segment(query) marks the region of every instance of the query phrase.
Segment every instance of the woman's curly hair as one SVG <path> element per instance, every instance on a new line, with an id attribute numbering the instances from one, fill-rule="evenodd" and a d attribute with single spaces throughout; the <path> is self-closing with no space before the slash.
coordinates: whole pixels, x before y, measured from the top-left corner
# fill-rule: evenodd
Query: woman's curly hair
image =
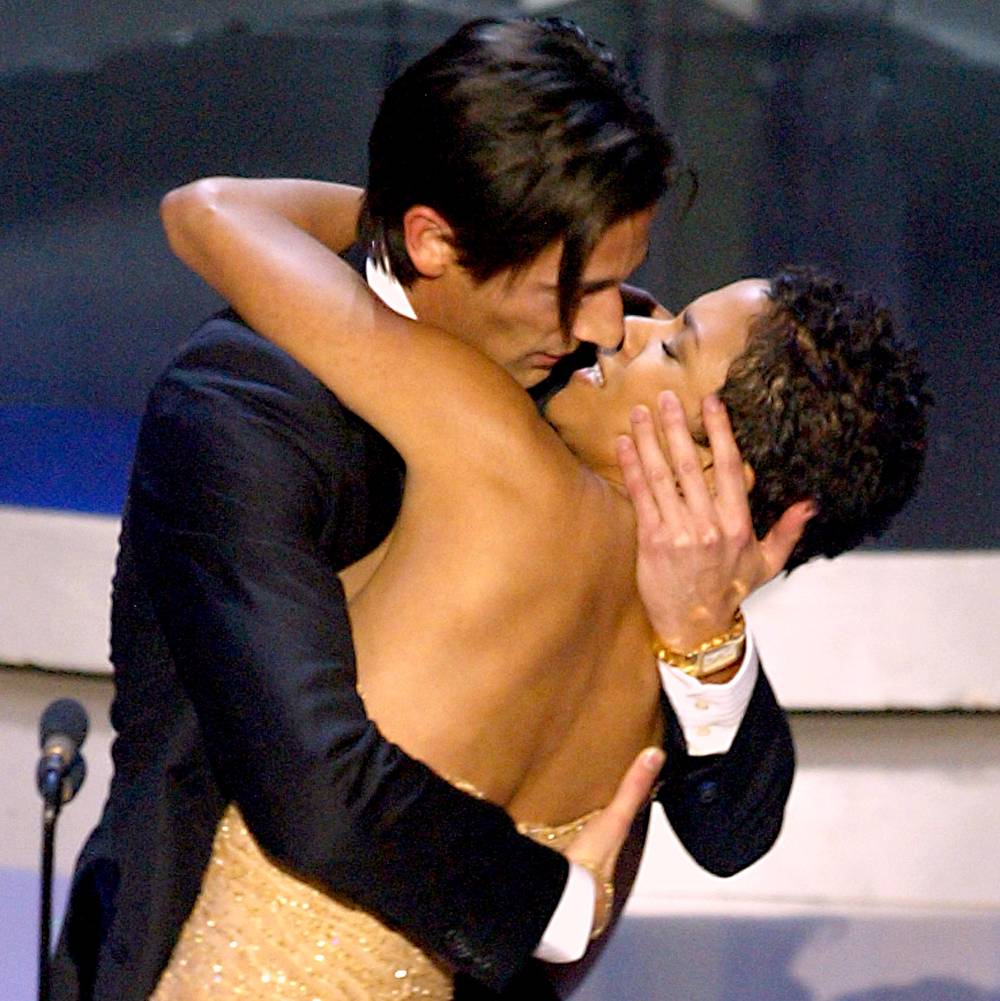
<path id="1" fill-rule="evenodd" d="M 731 365 L 719 396 L 727 407 L 743 458 L 752 466 L 756 480 L 749 497 L 755 530 L 761 538 L 793 501 L 812 498 L 818 508 L 786 565 L 788 571 L 817 555 L 832 557 L 880 534 L 916 490 L 923 464 L 930 393 L 925 389 L 926 375 L 913 352 L 896 338 L 891 314 L 869 296 L 848 291 L 841 283 L 808 269 L 788 267 L 771 279 L 769 294 L 775 306 L 752 323 L 746 350 Z"/>

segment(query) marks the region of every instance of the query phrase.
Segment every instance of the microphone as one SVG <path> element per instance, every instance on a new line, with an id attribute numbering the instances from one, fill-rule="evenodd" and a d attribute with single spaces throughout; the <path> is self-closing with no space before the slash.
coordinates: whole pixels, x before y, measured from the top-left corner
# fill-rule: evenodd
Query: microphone
<path id="1" fill-rule="evenodd" d="M 88 733 L 88 719 L 85 711 L 78 701 L 66 698 L 51 702 L 42 715 L 39 726 L 41 755 L 37 771 L 37 782 L 39 791 L 46 803 L 56 809 L 73 798 L 82 784 L 85 774 L 85 766 L 79 751 Z"/>
<path id="2" fill-rule="evenodd" d="M 79 753 L 88 731 L 88 716 L 78 701 L 66 698 L 51 702 L 42 714 L 39 729 L 40 757 L 36 777 L 38 788 L 43 800 L 42 818 L 41 889 L 39 920 L 38 996 L 41 1001 L 49 1001 L 50 983 L 52 908 L 52 886 L 55 828 L 61 807 L 75 796 L 82 784 L 86 773 L 85 761 Z"/>

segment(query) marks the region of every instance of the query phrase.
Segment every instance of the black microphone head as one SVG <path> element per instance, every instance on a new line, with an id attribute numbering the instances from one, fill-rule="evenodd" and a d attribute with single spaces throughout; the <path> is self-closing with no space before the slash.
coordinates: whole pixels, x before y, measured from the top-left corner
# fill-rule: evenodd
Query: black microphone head
<path id="1" fill-rule="evenodd" d="M 71 739 L 77 748 L 81 746 L 88 732 L 89 723 L 86 712 L 78 701 L 68 698 L 63 698 L 50 703 L 43 713 L 40 722 L 40 747 L 44 748 L 49 738 L 56 734 L 62 734 Z"/>

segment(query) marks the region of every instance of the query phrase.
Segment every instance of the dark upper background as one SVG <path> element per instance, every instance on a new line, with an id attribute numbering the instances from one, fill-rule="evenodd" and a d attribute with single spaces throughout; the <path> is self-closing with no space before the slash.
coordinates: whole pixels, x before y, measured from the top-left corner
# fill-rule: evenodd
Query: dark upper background
<path id="1" fill-rule="evenodd" d="M 363 183 L 366 138 L 384 83 L 471 15 L 519 12 L 517 3 L 397 3 L 284 0 L 261 15 L 256 2 L 181 0 L 160 11 L 111 2 L 23 4 L 0 0 L 4 27 L 0 50 L 0 502 L 114 511 L 123 495 L 131 438 L 149 385 L 175 346 L 219 301 L 168 255 L 155 214 L 159 197 L 170 187 L 202 174 L 301 175 Z M 659 118 L 678 132 L 700 175 L 701 195 L 682 222 L 667 207 L 641 281 L 671 306 L 737 276 L 767 272 L 786 260 L 821 262 L 884 294 L 927 359 L 938 403 L 922 493 L 879 546 L 926 548 L 994 548 L 998 543 L 998 387 L 1000 195 L 1000 16 L 991 0 L 872 2 L 853 0 L 633 0 L 633 2 L 521 3 L 526 12 L 563 13 L 612 45 L 647 93 Z"/>

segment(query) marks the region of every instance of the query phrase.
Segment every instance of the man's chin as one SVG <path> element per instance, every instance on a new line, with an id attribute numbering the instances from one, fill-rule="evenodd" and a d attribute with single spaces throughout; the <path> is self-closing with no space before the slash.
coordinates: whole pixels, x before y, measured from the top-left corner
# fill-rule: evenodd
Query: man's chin
<path id="1" fill-rule="evenodd" d="M 539 385 L 549 377 L 551 373 L 551 369 L 547 368 L 533 367 L 527 367 L 515 373 L 515 378 L 524 389 L 531 389 Z"/>
<path id="2" fill-rule="evenodd" d="M 534 364 L 527 358 L 522 358 L 508 363 L 503 366 L 511 377 L 526 390 L 530 390 L 542 383 L 551 375 L 552 370 L 551 366 L 542 366 Z"/>

